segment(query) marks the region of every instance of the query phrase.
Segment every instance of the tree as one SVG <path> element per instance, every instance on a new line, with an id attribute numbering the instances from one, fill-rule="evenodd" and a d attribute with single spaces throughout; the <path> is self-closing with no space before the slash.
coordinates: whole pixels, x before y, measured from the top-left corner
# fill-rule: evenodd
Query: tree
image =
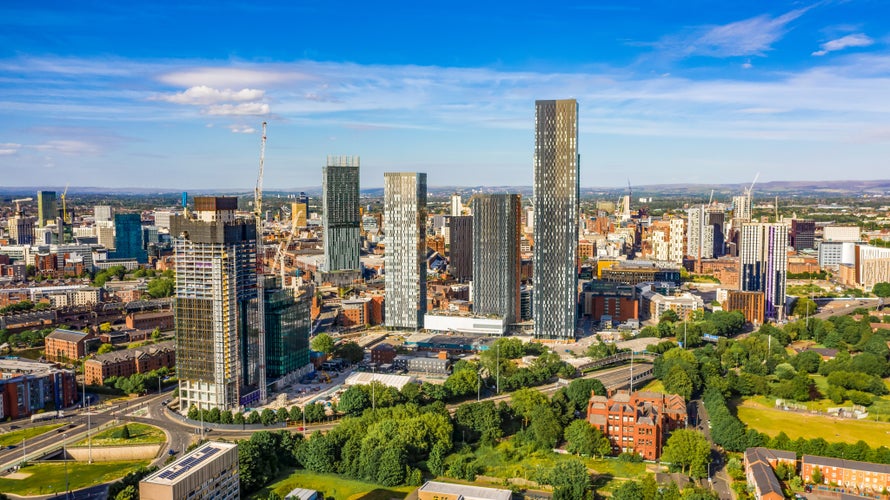
<path id="1" fill-rule="evenodd" d="M 112 344 L 108 343 L 103 343 L 99 348 L 96 353 L 99 354 L 99 355 L 114 351 L 114 348 Z"/>
<path id="2" fill-rule="evenodd" d="M 287 408 L 283 407 L 282 407 L 277 410 L 276 418 L 277 417 L 277 422 L 286 422 L 289 418 L 289 413 Z"/>
<path id="3" fill-rule="evenodd" d="M 130 431 L 128 425 L 124 425 L 121 430 L 119 435 L 121 439 L 125 440 L 129 440 L 131 437 Z"/>
<path id="4" fill-rule="evenodd" d="M 436 443 L 433 447 L 429 455 L 427 462 L 427 467 L 430 473 L 437 477 L 445 473 L 444 467 L 445 457 L 447 454 L 447 450 L 443 443 Z"/>
<path id="5" fill-rule="evenodd" d="M 149 295 L 154 298 L 158 298 L 169 297 L 173 295 L 174 287 L 174 279 L 170 278 L 157 278 L 149 282 L 146 290 Z"/>
<path id="6" fill-rule="evenodd" d="M 819 467 L 814 467 L 812 471 L 811 478 L 812 482 L 815 484 L 821 484 L 823 481 L 823 476 Z"/>
<path id="7" fill-rule="evenodd" d="M 113 500 L 139 500 L 139 494 L 137 486 L 133 485 L 128 485 L 115 496 Z"/>
<path id="8" fill-rule="evenodd" d="M 579 459 L 570 459 L 558 463 L 545 478 L 545 482 L 553 487 L 553 500 L 578 500 L 586 498 L 591 486 L 590 476 L 585 465 Z"/>
<path id="9" fill-rule="evenodd" d="M 690 430 L 679 429 L 673 432 L 665 445 L 662 455 L 661 460 L 670 464 L 693 477 L 707 477 L 707 467 L 711 460 L 709 443 L 702 433 Z"/>
<path id="10" fill-rule="evenodd" d="M 818 306 L 813 300 L 807 297 L 800 297 L 796 302 L 792 312 L 794 316 L 801 317 L 801 318 L 810 316 L 816 314 Z"/>
<path id="11" fill-rule="evenodd" d="M 260 417 L 260 422 L 265 426 L 271 425 L 276 422 L 277 416 L 275 412 L 268 408 L 262 410 Z"/>
<path id="12" fill-rule="evenodd" d="M 364 358 L 364 349 L 355 342 L 345 342 L 341 344 L 334 349 L 334 353 L 336 357 L 343 358 L 351 364 L 355 364 L 361 362 Z"/>
<path id="13" fill-rule="evenodd" d="M 584 420 L 575 420 L 564 430 L 564 438 L 567 444 L 566 449 L 571 453 L 588 456 L 593 456 L 598 455 L 603 456 L 611 452 L 611 445 L 608 439 L 604 436 L 600 430 Z"/>
<path id="14" fill-rule="evenodd" d="M 880 282 L 882 283 L 877 283 L 873 286 L 872 293 L 877 296 L 883 298 L 890 297 L 890 283 L 886 282 Z"/>
<path id="15" fill-rule="evenodd" d="M 291 407 L 289 414 L 289 417 L 291 421 L 300 421 L 302 418 L 302 409 L 298 406 L 294 405 L 296 406 Z"/>
<path id="16" fill-rule="evenodd" d="M 636 481 L 629 480 L 621 483 L 613 492 L 611 496 L 611 500 L 650 500 L 644 497 L 642 486 Z"/>
<path id="17" fill-rule="evenodd" d="M 298 448 L 298 455 L 300 464 L 307 469 L 314 472 L 325 473 L 335 472 L 335 459 L 337 455 L 337 448 L 335 443 L 334 443 L 324 435 L 317 431 L 308 439 L 303 441 Z"/>
<path id="18" fill-rule="evenodd" d="M 371 407 L 372 402 L 366 390 L 359 386 L 355 385 L 348 388 L 340 397 L 338 405 L 339 411 L 347 415 L 354 416 L 359 415 L 367 408 Z"/>
<path id="19" fill-rule="evenodd" d="M 158 340 L 161 336 L 161 332 L 159 328 L 155 328 L 152 332 L 151 334 L 151 338 L 154 340 Z"/>
<path id="20" fill-rule="evenodd" d="M 666 391 L 673 394 L 678 394 L 686 400 L 690 399 L 694 388 L 693 383 L 686 370 L 679 365 L 675 365 L 667 373 L 663 380 L 664 386 Z"/>
<path id="21" fill-rule="evenodd" d="M 310 343 L 311 348 L 315 351 L 320 352 L 327 354 L 333 352 L 334 346 L 334 340 L 330 335 L 323 333 L 320 334 L 315 336 Z"/>
<path id="22" fill-rule="evenodd" d="M 108 333 L 112 331 L 112 326 L 110 322 L 105 322 L 101 323 L 99 328 L 102 333 Z"/>
<path id="23" fill-rule="evenodd" d="M 471 394 L 476 394 L 479 388 L 480 380 L 475 368 L 466 368 L 461 370 L 457 370 L 445 380 L 444 386 L 454 398 L 464 396 Z"/>
<path id="24" fill-rule="evenodd" d="M 523 388 L 514 392 L 512 398 L 513 403 L 512 407 L 516 414 L 522 417 L 525 425 L 527 425 L 530 418 L 538 411 L 547 406 L 548 402 L 547 397 L 539 391 L 527 388 Z"/>

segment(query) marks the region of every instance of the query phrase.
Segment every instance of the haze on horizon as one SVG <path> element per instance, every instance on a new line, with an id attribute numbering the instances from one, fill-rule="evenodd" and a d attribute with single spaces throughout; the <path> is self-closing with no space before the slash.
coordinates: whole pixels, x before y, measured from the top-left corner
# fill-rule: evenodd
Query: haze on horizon
<path id="1" fill-rule="evenodd" d="M 265 186 L 270 190 L 319 185 L 321 168 L 328 154 L 350 154 L 362 157 L 362 187 L 381 187 L 383 171 L 426 171 L 431 185 L 531 185 L 535 99 L 574 98 L 580 102 L 581 185 L 601 187 L 683 183 L 747 183 L 760 171 L 760 181 L 886 179 L 890 145 L 890 58 L 887 19 L 890 9 L 879 3 L 790 1 L 721 6 L 700 0 L 668 5 L 648 0 L 614 4 L 570 2 L 544 9 L 532 1 L 493 6 L 462 1 L 445 7 L 398 2 L 385 10 L 370 2 L 343 2 L 297 5 L 285 2 L 201 4 L 158 2 L 137 7 L 105 2 L 4 3 L 0 10 L 0 182 L 4 186 L 59 186 L 150 187 L 164 189 L 245 189 L 254 185 L 258 163 L 261 121 L 269 121 Z"/>

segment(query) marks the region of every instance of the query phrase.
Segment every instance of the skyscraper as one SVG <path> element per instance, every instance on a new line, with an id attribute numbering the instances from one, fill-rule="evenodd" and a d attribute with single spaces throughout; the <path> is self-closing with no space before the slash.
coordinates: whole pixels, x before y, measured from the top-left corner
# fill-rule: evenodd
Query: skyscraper
<path id="1" fill-rule="evenodd" d="M 95 205 L 94 208 L 94 218 L 96 222 L 103 221 L 111 221 L 113 213 L 111 206 L 105 205 Z"/>
<path id="2" fill-rule="evenodd" d="M 534 333 L 537 338 L 574 338 L 577 297 L 577 274 L 576 267 L 579 224 L 579 156 L 577 152 L 578 129 L 577 124 L 578 107 L 575 99 L 536 101 L 535 153 L 534 158 L 534 242 L 533 261 L 534 273 L 533 306 L 535 326 Z"/>
<path id="3" fill-rule="evenodd" d="M 205 409 L 231 410 L 258 400 L 259 361 L 256 232 L 254 220 L 236 220 L 237 197 L 195 197 L 195 218 L 175 215 L 171 221 L 171 233 L 174 237 L 175 279 L 175 318 L 177 370 L 181 411 L 185 412 L 192 406 Z"/>
<path id="4" fill-rule="evenodd" d="M 56 199 L 56 192 L 52 191 L 37 191 L 38 213 L 38 227 L 44 227 L 50 222 L 54 222 L 57 216 Z"/>
<path id="5" fill-rule="evenodd" d="M 708 223 L 708 214 L 707 209 L 703 206 L 688 208 L 687 213 L 688 220 L 687 227 L 687 255 L 697 260 L 704 259 L 709 259 L 714 257 L 714 227 Z"/>
<path id="6" fill-rule="evenodd" d="M 450 201 L 451 205 L 450 211 L 451 216 L 461 216 L 462 212 L 463 204 L 462 206 L 461 194 L 455 193 L 451 195 Z"/>
<path id="7" fill-rule="evenodd" d="M 264 292 L 266 349 L 266 361 L 267 379 L 269 383 L 281 379 L 288 380 L 301 372 L 309 363 L 310 303 L 310 293 L 295 298 L 292 290 L 282 288 L 279 277 L 265 276 Z"/>
<path id="8" fill-rule="evenodd" d="M 385 250 L 384 258 L 385 280 L 385 321 L 388 326 L 403 328 L 422 328 L 424 314 L 426 310 L 426 216 L 427 188 L 425 173 L 384 173 L 384 212 Z"/>
<path id="9" fill-rule="evenodd" d="M 147 262 L 147 255 L 143 243 L 143 231 L 140 214 L 136 213 L 114 214 L 115 234 L 115 250 L 113 257 L 117 259 L 134 259 L 141 263 Z"/>
<path id="10" fill-rule="evenodd" d="M 453 277 L 459 281 L 464 282 L 469 281 L 473 279 L 474 232 L 473 228 L 474 220 L 472 216 L 453 216 L 448 218 L 448 225 L 450 242 L 449 247 L 449 257 L 450 261 L 449 270 Z"/>
<path id="11" fill-rule="evenodd" d="M 359 164 L 360 160 L 358 156 L 328 156 L 326 165 L 323 169 L 323 218 L 325 269 L 329 272 L 345 270 L 355 270 L 360 268 L 361 220 L 359 205 Z"/>
<path id="12" fill-rule="evenodd" d="M 776 319 L 783 319 L 787 276 L 787 262 L 788 228 L 786 224 L 768 223 L 747 223 L 742 226 L 740 238 L 741 291 L 759 291 L 764 293 L 766 317 Z"/>
<path id="13" fill-rule="evenodd" d="M 473 218 L 473 268 L 474 312 L 481 315 L 493 314 L 502 317 L 507 324 L 514 323 L 520 320 L 520 284 L 521 258 L 519 246 L 521 219 L 521 202 L 519 194 L 496 194 L 479 196 L 472 200 Z"/>

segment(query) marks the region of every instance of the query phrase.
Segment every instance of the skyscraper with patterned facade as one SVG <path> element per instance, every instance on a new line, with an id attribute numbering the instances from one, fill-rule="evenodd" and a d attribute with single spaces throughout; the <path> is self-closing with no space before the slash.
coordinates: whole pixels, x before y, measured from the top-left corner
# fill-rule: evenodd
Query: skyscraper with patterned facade
<path id="1" fill-rule="evenodd" d="M 360 158 L 356 156 L 328 156 L 326 165 L 323 169 L 322 181 L 323 201 L 323 218 L 325 270 L 329 272 L 345 270 L 355 270 L 360 268 L 361 229 L 359 173 Z"/>
<path id="2" fill-rule="evenodd" d="M 574 338 L 577 303 L 577 271 L 576 267 L 579 224 L 579 168 L 580 158 L 577 151 L 578 131 L 578 106 L 576 100 L 536 100 L 535 152 L 534 157 L 534 243 L 533 256 L 534 278 L 533 298 L 534 334 L 536 338 Z"/>
<path id="3" fill-rule="evenodd" d="M 384 174 L 384 220 L 385 242 L 384 267 L 385 273 L 385 321 L 387 326 L 402 328 L 422 328 L 424 314 L 426 310 L 426 221 L 427 186 L 425 173 L 395 173 L 389 172 Z"/>
<path id="4" fill-rule="evenodd" d="M 277 380 L 289 381 L 308 370 L 309 360 L 310 310 L 310 294 L 305 294 L 295 297 L 293 290 L 282 288 L 280 278 L 266 275 L 263 289 L 265 296 L 264 304 L 265 310 L 266 359 L 267 381 L 270 383 Z"/>
<path id="5" fill-rule="evenodd" d="M 477 195 L 472 201 L 473 219 L 473 268 L 474 312 L 481 315 L 493 314 L 502 317 L 508 325 L 520 320 L 520 283 L 521 258 L 519 246 L 521 219 L 521 200 L 518 194 Z"/>
<path id="6" fill-rule="evenodd" d="M 743 223 L 740 238 L 740 255 L 741 275 L 740 282 L 742 291 L 759 291 L 764 293 L 764 303 L 766 317 L 779 320 L 783 319 L 787 277 L 788 225 L 780 223 Z"/>
<path id="7" fill-rule="evenodd" d="M 184 413 L 192 406 L 203 409 L 233 410 L 258 400 L 259 365 L 256 226 L 252 219 L 236 219 L 237 197 L 195 197 L 194 217 L 172 216 L 170 233 L 174 236 L 175 282 L 174 298 L 177 366 L 179 386 L 180 407 Z"/>

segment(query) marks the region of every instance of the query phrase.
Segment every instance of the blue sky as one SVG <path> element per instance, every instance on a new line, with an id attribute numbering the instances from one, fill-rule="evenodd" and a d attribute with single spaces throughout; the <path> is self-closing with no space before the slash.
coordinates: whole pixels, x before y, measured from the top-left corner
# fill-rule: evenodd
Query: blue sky
<path id="1" fill-rule="evenodd" d="M 683 182 L 710 183 L 749 182 L 760 171 L 760 181 L 807 179 L 881 179 L 890 177 L 890 8 L 883 1 L 607 2 L 346 2 L 339 1 L 245 2 L 29 2 L 10 0 L 0 3 L 0 186 L 80 186 L 247 189 L 255 183 L 262 121 L 269 121 L 265 184 L 268 190 L 320 185 L 320 171 L 327 154 L 361 155 L 363 187 L 381 187 L 383 171 L 425 170 L 431 185 L 531 185 L 532 179 L 534 100 L 575 97 L 580 103 L 581 186 L 612 186 Z"/>

